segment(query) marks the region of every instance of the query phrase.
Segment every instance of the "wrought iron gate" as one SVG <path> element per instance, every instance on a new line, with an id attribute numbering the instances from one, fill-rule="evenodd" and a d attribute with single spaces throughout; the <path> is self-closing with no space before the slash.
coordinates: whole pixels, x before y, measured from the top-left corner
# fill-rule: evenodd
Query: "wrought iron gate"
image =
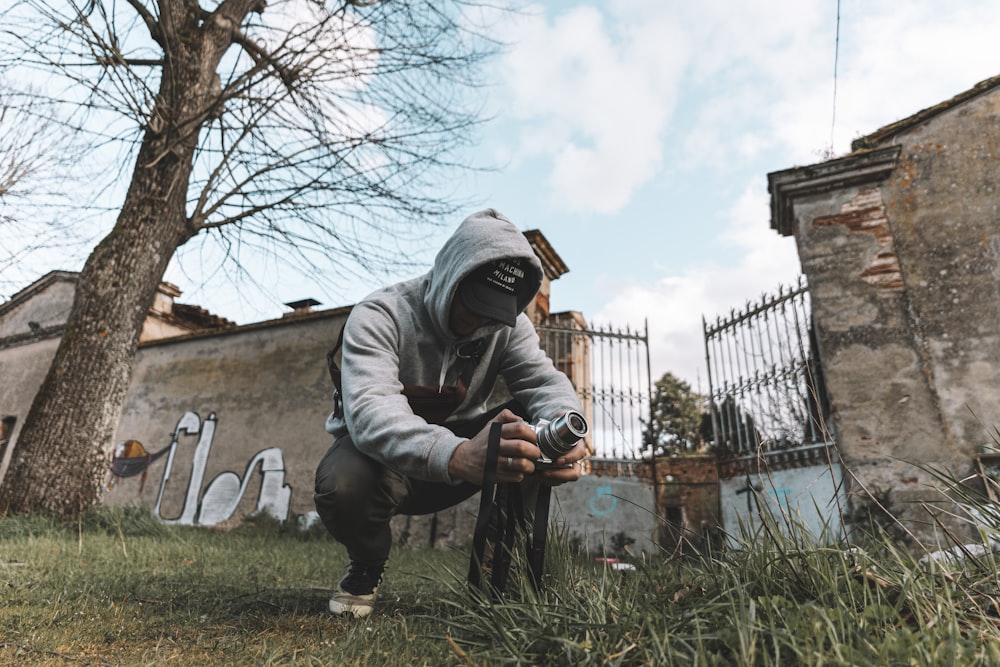
<path id="1" fill-rule="evenodd" d="M 765 295 L 757 302 L 748 303 L 743 310 L 732 310 L 728 317 L 716 319 L 714 324 L 703 323 L 710 393 L 714 443 L 720 451 L 740 456 L 825 448 L 829 439 L 825 423 L 829 413 L 820 366 L 816 359 L 807 287 L 803 277 L 795 287 L 780 287 L 776 295 Z"/>
<path id="2" fill-rule="evenodd" d="M 643 453 L 643 421 L 648 420 L 651 389 L 648 346 L 648 326 L 641 333 L 630 329 L 596 328 L 588 327 L 584 322 L 568 314 L 561 319 L 553 318 L 547 323 L 537 327 L 542 346 L 558 368 L 570 378 L 576 388 L 591 426 L 589 445 L 597 458 L 621 460 L 639 460 Z"/>

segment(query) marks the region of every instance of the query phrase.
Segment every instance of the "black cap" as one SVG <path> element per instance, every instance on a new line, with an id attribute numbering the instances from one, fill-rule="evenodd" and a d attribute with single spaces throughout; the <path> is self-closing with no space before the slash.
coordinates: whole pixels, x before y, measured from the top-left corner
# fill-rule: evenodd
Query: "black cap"
<path id="1" fill-rule="evenodd" d="M 520 310 L 518 302 L 519 291 L 526 282 L 527 276 L 520 259 L 513 258 L 500 260 L 485 265 L 477 269 L 462 281 L 456 292 L 467 309 L 478 315 L 493 319 L 513 328 Z"/>

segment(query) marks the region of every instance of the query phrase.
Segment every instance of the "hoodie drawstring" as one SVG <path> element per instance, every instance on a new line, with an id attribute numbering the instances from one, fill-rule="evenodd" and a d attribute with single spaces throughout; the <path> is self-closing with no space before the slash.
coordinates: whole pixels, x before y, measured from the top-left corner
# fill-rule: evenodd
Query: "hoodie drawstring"
<path id="1" fill-rule="evenodd" d="M 439 394 L 443 393 L 447 372 L 452 356 L 454 347 L 454 343 L 449 343 L 444 356 L 442 363 L 439 377 L 438 390 Z"/>

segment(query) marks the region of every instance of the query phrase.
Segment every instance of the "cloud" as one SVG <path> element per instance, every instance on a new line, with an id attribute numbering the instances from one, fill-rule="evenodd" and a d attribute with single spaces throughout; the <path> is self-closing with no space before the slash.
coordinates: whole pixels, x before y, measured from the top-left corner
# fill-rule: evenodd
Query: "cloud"
<path id="1" fill-rule="evenodd" d="M 571 211 L 614 213 L 624 208 L 635 192 L 659 170 L 663 155 L 663 138 L 676 102 L 677 85 L 687 58 L 687 40 L 675 23 L 662 19 L 645 24 L 619 20 L 591 6 L 580 6 L 550 17 L 538 8 L 505 25 L 503 34 L 517 43 L 498 63 L 504 89 L 503 111 L 518 123 L 514 159 L 542 158 L 550 165 L 548 180 L 552 199 Z"/>
<path id="2" fill-rule="evenodd" d="M 728 212 L 728 224 L 720 236 L 720 243 L 731 246 L 741 258 L 731 265 L 708 260 L 695 263 L 674 274 L 665 274 L 652 283 L 629 282 L 618 285 L 617 296 L 604 305 L 595 318 L 595 322 L 648 322 L 652 377 L 654 381 L 668 371 L 690 383 L 696 389 L 708 391 L 702 323 L 702 316 L 710 322 L 743 305 L 735 298 L 756 299 L 765 294 L 771 294 L 781 285 L 792 285 L 799 275 L 799 263 L 793 239 L 782 237 L 767 228 L 769 198 L 753 184 L 746 188 Z"/>
<path id="3" fill-rule="evenodd" d="M 735 159 L 753 159 L 766 149 L 785 156 L 788 165 L 818 162 L 831 147 L 835 155 L 848 152 L 852 140 L 952 96 L 993 75 L 1000 60 L 1000 14 L 992 3 L 976 0 L 955 2 L 944 12 L 937 3 L 917 2 L 902 5 L 881 0 L 845 1 L 841 9 L 838 50 L 836 12 L 815 2 L 783 5 L 733 4 L 733 13 L 725 20 L 711 18 L 720 0 L 710 0 L 690 8 L 684 24 L 699 32 L 700 50 L 684 83 L 683 97 L 698 108 L 680 157 L 688 165 L 722 166 Z"/>
<path id="4" fill-rule="evenodd" d="M 905 7 L 885 2 L 845 2 L 842 11 L 836 120 L 833 127 L 833 84 L 835 13 L 813 3 L 785 3 L 780 6 L 744 5 L 716 0 L 687 5 L 677 17 L 699 49 L 681 83 L 683 106 L 674 122 L 683 139 L 667 159 L 685 175 L 699 168 L 711 170 L 705 189 L 721 198 L 703 204 L 707 218 L 720 206 L 726 207 L 725 224 L 714 236 L 735 259 L 728 265 L 711 258 L 723 255 L 717 247 L 694 250 L 691 262 L 663 269 L 651 280 L 631 279 L 616 286 L 616 295 L 598 310 L 597 321 L 640 322 L 648 318 L 654 380 L 667 370 L 707 390 L 701 317 L 713 319 L 794 281 L 801 269 L 793 241 L 769 230 L 768 195 L 760 186 L 768 171 L 821 161 L 833 135 L 835 153 L 848 152 L 851 140 L 948 98 L 993 75 L 1000 60 L 1000 11 L 978 0 L 958 3 L 946 13 L 931 3 L 914 3 Z M 763 165 L 736 200 L 723 199 L 740 164 L 753 169 L 755 163 Z"/>
<path id="5" fill-rule="evenodd" d="M 763 5 L 745 5 L 719 0 L 685 4 L 616 0 L 599 5 L 581 4 L 557 13 L 535 5 L 500 29 L 501 37 L 514 45 L 497 65 L 503 88 L 503 113 L 514 119 L 515 147 L 508 147 L 512 161 L 537 159 L 547 163 L 549 195 L 562 208 L 608 214 L 619 213 L 660 171 L 670 142 L 689 146 L 678 158 L 691 165 L 724 163 L 735 155 L 749 161 L 772 143 L 774 132 L 765 137 L 747 126 L 774 123 L 769 118 L 788 90 L 797 93 L 822 70 L 823 121 L 828 119 L 836 15 L 817 4 L 786 1 Z M 681 136 L 672 136 L 679 102 L 685 104 L 688 126 Z M 812 145 L 821 149 L 829 133 L 812 126 Z"/>

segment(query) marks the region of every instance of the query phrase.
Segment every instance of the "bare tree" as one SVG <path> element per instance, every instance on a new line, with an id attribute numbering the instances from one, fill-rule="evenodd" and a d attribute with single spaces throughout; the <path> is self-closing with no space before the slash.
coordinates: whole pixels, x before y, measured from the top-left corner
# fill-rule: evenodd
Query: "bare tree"
<path id="1" fill-rule="evenodd" d="M 33 151 L 33 132 L 26 137 L 18 131 L 20 122 L 15 116 L 19 115 L 18 110 L 8 105 L 5 99 L 4 91 L 0 83 L 0 146 L 0 205 L 5 205 L 5 200 L 17 195 L 17 188 L 37 167 L 37 161 L 41 157 Z M 10 219 L 10 215 L 0 208 L 0 216 L 5 221 Z"/>
<path id="2" fill-rule="evenodd" d="M 0 75 L 0 294 L 5 288 L 17 286 L 16 280 L 4 277 L 14 275 L 31 253 L 44 252 L 65 244 L 68 231 L 55 220 L 48 224 L 38 224 L 37 212 L 31 202 L 37 199 L 46 199 L 54 209 L 60 202 L 59 172 L 71 158 L 66 135 L 51 119 L 51 109 L 29 91 L 27 95 L 19 94 Z"/>
<path id="3" fill-rule="evenodd" d="M 44 158 L 44 151 L 39 150 L 38 132 L 40 128 L 36 126 L 26 133 L 22 131 L 25 121 L 25 114 L 16 107 L 11 105 L 10 94 L 4 83 L 0 80 L 0 238 L 15 222 L 11 201 L 23 195 L 27 188 L 25 184 L 39 168 L 39 164 Z M 17 261 L 17 251 L 0 240 L 0 271 Z"/>
<path id="4" fill-rule="evenodd" d="M 458 166 L 455 156 L 477 122 L 475 112 L 461 103 L 463 87 L 475 84 L 476 66 L 494 47 L 466 25 L 462 1 L 410 0 L 287 0 L 265 5 L 265 0 L 125 0 L 25 0 L 0 13 L 0 29 L 4 36 L 0 63 L 32 70 L 53 103 L 66 103 L 65 126 L 89 132 L 96 160 L 132 166 L 81 173 L 103 197 L 115 193 L 119 176 L 128 182 L 113 228 L 93 250 L 80 273 L 75 301 L 54 360 L 22 426 L 10 470 L 0 490 L 0 511 L 42 512 L 70 518 L 98 503 L 142 325 L 169 260 L 178 248 L 200 234 L 210 234 L 234 254 L 243 246 L 282 246 L 294 262 L 312 264 L 321 256 L 339 256 L 369 266 L 391 259 L 391 240 L 454 208 L 431 188 L 443 172 Z"/>

